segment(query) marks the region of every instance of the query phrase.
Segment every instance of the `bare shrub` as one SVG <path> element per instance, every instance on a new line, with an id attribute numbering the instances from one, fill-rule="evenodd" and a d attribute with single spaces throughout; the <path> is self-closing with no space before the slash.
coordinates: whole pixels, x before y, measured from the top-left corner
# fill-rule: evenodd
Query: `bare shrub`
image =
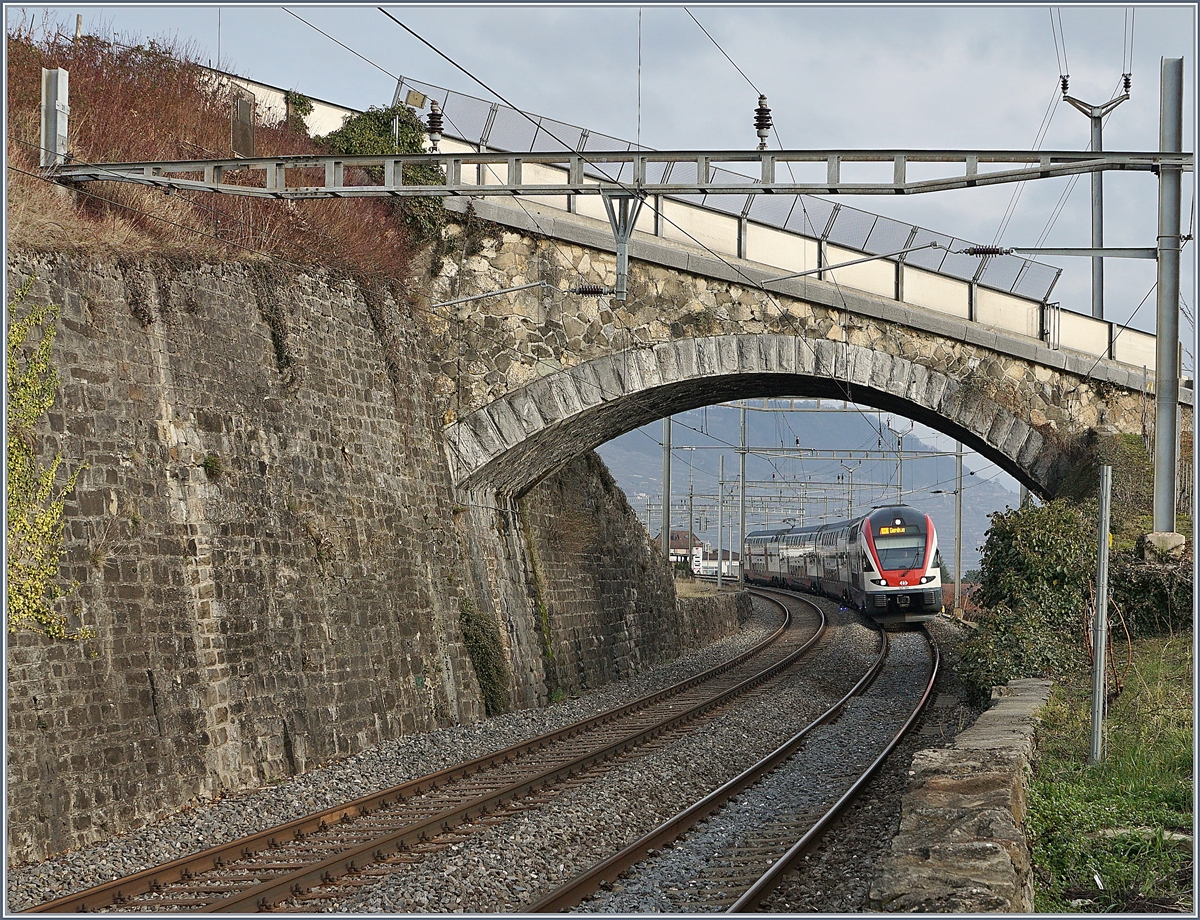
<path id="1" fill-rule="evenodd" d="M 230 90 L 198 63 L 193 46 L 155 40 L 132 46 L 85 35 L 78 40 L 60 31 L 38 34 L 22 23 L 7 34 L 9 64 L 7 92 L 9 142 L 8 231 L 10 245 L 41 251 L 75 251 L 126 256 L 160 253 L 214 260 L 282 260 L 301 266 L 317 265 L 395 280 L 405 280 L 417 248 L 393 204 L 381 199 L 281 201 L 204 193 L 169 193 L 126 183 L 90 182 L 72 191 L 53 184 L 38 166 L 40 68 L 66 68 L 71 78 L 70 156 L 79 162 L 106 162 L 230 158 Z M 256 145 L 261 155 L 320 154 L 321 146 L 295 125 L 256 125 Z M 346 184 L 364 183 L 366 176 L 347 169 Z"/>

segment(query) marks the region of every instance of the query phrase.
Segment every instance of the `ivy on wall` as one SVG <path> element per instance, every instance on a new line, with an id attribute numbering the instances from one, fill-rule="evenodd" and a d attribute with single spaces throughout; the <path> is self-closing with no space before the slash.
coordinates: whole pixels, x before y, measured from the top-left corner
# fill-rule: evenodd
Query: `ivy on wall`
<path id="1" fill-rule="evenodd" d="M 346 120 L 342 127 L 315 140 L 330 153 L 351 156 L 384 156 L 424 152 L 423 141 L 426 134 L 425 126 L 413 110 L 402 104 L 386 108 L 373 107 Z M 422 244 L 438 238 L 446 221 L 446 213 L 439 198 L 411 198 L 400 200 L 397 206 L 415 241 Z M 403 171 L 403 183 L 413 185 L 444 185 L 445 179 L 437 165 L 407 165 Z"/>
<path id="2" fill-rule="evenodd" d="M 68 616 L 60 604 L 78 585 L 61 586 L 59 567 L 63 553 L 64 499 L 73 490 L 82 466 L 69 475 L 61 485 L 55 483 L 64 458 L 59 454 L 45 467 L 36 456 L 34 430 L 55 402 L 59 381 L 51 356 L 59 311 L 55 304 L 30 308 L 20 320 L 11 320 L 7 333 L 7 372 L 8 404 L 7 427 L 7 595 L 9 632 L 30 628 L 56 639 L 78 640 L 93 636 L 92 630 L 72 627 Z M 31 285 L 32 279 L 15 296 L 9 307 L 9 317 L 15 316 Z"/>
<path id="3" fill-rule="evenodd" d="M 487 716 L 490 716 L 507 711 L 508 670 L 498 626 L 494 620 L 478 609 L 473 600 L 464 597 L 460 600 L 459 617 L 465 647 L 471 660 L 482 695 Z"/>

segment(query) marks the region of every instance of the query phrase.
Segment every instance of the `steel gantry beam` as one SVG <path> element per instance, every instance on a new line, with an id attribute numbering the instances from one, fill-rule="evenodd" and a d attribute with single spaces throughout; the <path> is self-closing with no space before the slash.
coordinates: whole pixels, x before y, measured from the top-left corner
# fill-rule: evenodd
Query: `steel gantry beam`
<path id="1" fill-rule="evenodd" d="M 179 191 L 201 191 L 280 199 L 344 198 L 385 196 L 402 197 L 610 195 L 617 191 L 648 195 L 745 194 L 878 195 L 914 194 L 1116 170 L 1158 172 L 1163 169 L 1191 171 L 1193 155 L 1185 152 L 1117 152 L 966 150 L 796 150 L 788 151 L 657 151 L 574 153 L 431 153 L 396 156 L 289 156 L 236 159 L 90 164 L 69 161 L 52 172 L 62 182 L 122 181 Z M 846 182 L 841 178 L 844 164 L 892 164 L 892 182 Z M 436 165 L 447 179 L 443 185 L 414 185 L 403 182 L 405 166 Z M 825 164 L 824 181 L 784 181 L 779 176 L 779 166 Z M 908 164 L 943 164 L 959 167 L 943 178 L 909 180 Z M 728 170 L 714 171 L 718 164 L 746 169 L 744 181 L 730 180 Z M 364 184 L 346 184 L 347 170 L 353 170 Z"/>

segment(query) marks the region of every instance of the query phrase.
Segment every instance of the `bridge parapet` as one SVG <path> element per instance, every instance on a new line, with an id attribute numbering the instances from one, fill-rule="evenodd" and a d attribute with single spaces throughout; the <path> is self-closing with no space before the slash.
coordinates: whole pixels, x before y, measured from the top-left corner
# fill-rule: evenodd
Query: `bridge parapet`
<path id="1" fill-rule="evenodd" d="M 649 156 L 640 178 L 646 183 L 717 182 L 732 189 L 747 187 L 747 195 L 656 195 L 649 198 L 636 227 L 646 235 L 707 248 L 718 257 L 742 258 L 788 272 L 803 271 L 937 241 L 941 247 L 821 273 L 820 277 L 846 287 L 962 318 L 990 329 L 1038 338 L 1054 349 L 1061 347 L 1155 372 L 1155 336 L 1082 314 L 1061 310 L 1049 300 L 1061 269 L 1014 255 L 975 257 L 956 253 L 971 243 L 810 195 L 757 195 L 748 193 L 767 178 L 751 177 L 703 163 L 654 163 L 655 152 L 622 140 L 540 116 L 528 116 L 504 106 L 409 78 L 399 79 L 394 101 L 423 108 L 428 99 L 437 99 L 449 125 L 439 148 L 445 153 L 513 152 L 521 182 L 533 185 L 596 184 L 602 173 L 582 162 L 578 177 L 569 169 L 521 160 L 520 155 L 581 150 L 594 159 L 619 150 Z M 544 195 L 523 200 L 607 222 L 602 201 L 591 195 Z M 497 185 L 512 181 L 511 165 L 498 163 L 461 168 L 459 178 L 465 185 Z M 608 168 L 619 181 L 634 182 L 634 166 L 629 163 Z M 896 162 L 897 182 L 905 164 Z"/>
<path id="2" fill-rule="evenodd" d="M 1072 445 L 1093 426 L 1140 434 L 1154 407 L 1142 391 L 1142 370 L 1047 347 L 1039 340 L 807 277 L 781 283 L 779 293 L 763 291 L 754 283 L 772 272 L 743 260 L 721 260 L 660 239 L 635 240 L 627 302 L 567 294 L 563 289 L 577 283 L 611 284 L 616 266 L 606 229 L 577 216 L 475 203 L 476 216 L 506 222 L 507 228 L 467 219 L 451 239 L 462 258 L 447 257 L 431 291 L 434 301 L 541 280 L 551 285 L 436 309 L 441 348 L 436 390 L 455 482 L 470 487 L 490 487 L 518 494 L 579 453 L 661 416 L 722 400 L 766 396 L 838 397 L 904 414 L 958 438 L 996 461 L 1041 495 L 1053 494 L 1069 463 Z"/>

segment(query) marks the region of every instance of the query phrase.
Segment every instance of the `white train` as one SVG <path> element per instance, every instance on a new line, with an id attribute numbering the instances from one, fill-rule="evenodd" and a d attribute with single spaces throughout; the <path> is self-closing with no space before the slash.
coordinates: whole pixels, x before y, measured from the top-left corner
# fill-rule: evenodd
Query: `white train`
<path id="1" fill-rule="evenodd" d="M 905 505 L 879 507 L 852 521 L 809 527 L 791 527 L 753 532 L 747 535 L 747 583 L 774 585 L 818 593 L 850 603 L 880 622 L 918 622 L 929 620 L 943 610 L 941 571 L 942 560 L 933 523 L 929 516 Z"/>

